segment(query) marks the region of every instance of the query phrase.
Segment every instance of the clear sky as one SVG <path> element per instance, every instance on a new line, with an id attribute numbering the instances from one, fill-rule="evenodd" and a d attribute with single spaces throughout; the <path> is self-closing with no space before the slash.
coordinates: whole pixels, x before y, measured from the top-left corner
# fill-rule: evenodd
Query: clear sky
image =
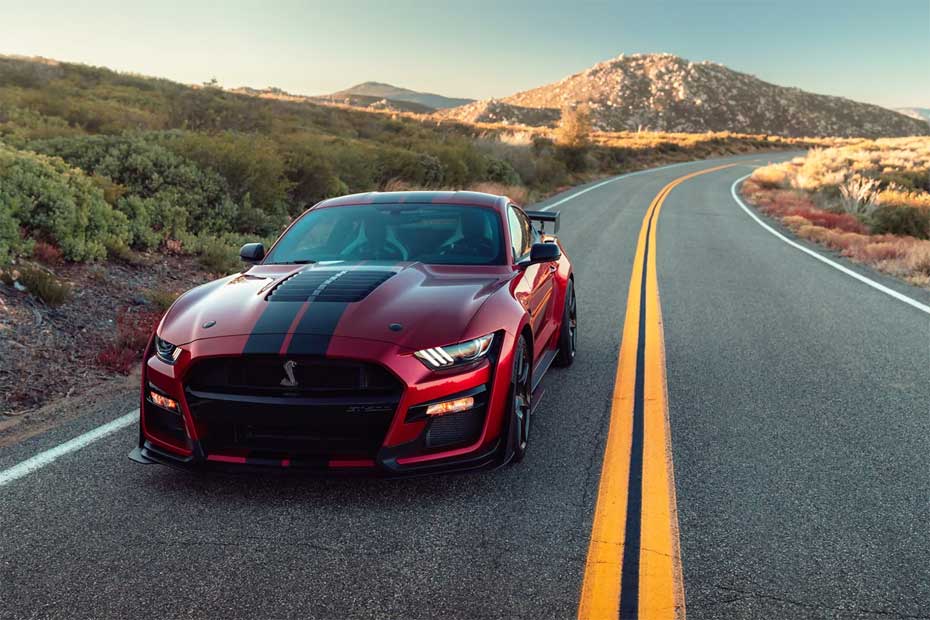
<path id="1" fill-rule="evenodd" d="M 621 53 L 670 52 L 692 60 L 712 60 L 777 84 L 889 106 L 930 106 L 930 0 L 655 0 L 600 2 L 562 2 L 510 0 L 449 2 L 408 0 L 304 2 L 293 0 L 160 1 L 122 0 L 0 0 L 0 53 L 38 55 L 197 83 L 216 77 L 223 86 L 275 86 L 300 94 L 323 94 L 369 79 L 452 96 L 480 98 L 506 95 L 556 80 Z"/>

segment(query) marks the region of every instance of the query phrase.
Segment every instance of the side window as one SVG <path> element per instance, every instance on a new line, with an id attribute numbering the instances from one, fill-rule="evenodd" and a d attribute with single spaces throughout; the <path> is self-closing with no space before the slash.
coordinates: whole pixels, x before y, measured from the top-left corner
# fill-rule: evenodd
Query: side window
<path id="1" fill-rule="evenodd" d="M 533 244 L 539 242 L 540 240 L 537 230 L 532 225 L 532 223 L 526 215 L 522 211 L 518 211 L 518 215 L 522 222 L 524 230 L 525 248 L 524 253 L 529 253 Z"/>
<path id="2" fill-rule="evenodd" d="M 520 218 L 521 214 L 517 211 L 515 207 L 511 206 L 508 210 L 508 221 L 512 247 L 513 258 L 516 260 L 520 258 L 526 253 L 525 249 L 527 242 L 525 235 L 525 228 Z"/>

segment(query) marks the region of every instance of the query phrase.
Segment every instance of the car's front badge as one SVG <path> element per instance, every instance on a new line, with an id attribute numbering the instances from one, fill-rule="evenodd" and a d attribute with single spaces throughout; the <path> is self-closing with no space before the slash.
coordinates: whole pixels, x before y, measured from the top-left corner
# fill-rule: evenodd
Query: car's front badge
<path id="1" fill-rule="evenodd" d="M 404 327 L 399 323 L 392 323 L 388 326 L 391 331 L 400 332 Z"/>
<path id="2" fill-rule="evenodd" d="M 202 325 L 203 328 L 206 329 L 213 327 L 216 323 L 216 321 L 214 320 L 205 321 Z"/>

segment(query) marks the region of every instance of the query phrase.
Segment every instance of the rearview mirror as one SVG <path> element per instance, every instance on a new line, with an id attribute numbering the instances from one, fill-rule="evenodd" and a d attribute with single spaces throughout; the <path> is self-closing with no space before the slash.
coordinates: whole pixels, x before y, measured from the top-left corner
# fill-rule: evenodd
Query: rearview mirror
<path id="1" fill-rule="evenodd" d="M 242 246 L 239 254 L 242 261 L 248 263 L 256 263 L 262 260 L 265 256 L 265 250 L 262 243 L 249 243 Z"/>
<path id="2" fill-rule="evenodd" d="M 521 262 L 519 266 L 524 268 L 534 264 L 558 261 L 561 257 L 561 251 L 559 247 L 556 243 L 547 243 L 535 243 L 532 245 L 529 258 Z"/>

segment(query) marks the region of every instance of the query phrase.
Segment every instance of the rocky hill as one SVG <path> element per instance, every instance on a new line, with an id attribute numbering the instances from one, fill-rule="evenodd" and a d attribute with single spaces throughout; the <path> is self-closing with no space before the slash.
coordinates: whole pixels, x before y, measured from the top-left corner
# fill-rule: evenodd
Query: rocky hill
<path id="1" fill-rule="evenodd" d="M 668 54 L 635 54 L 606 61 L 557 82 L 497 100 L 477 102 L 436 113 L 441 117 L 467 121 L 533 125 L 550 125 L 556 123 L 562 108 L 585 103 L 590 107 L 595 128 L 606 131 L 629 131 L 642 130 L 676 132 L 726 131 L 799 137 L 804 136 L 874 137 L 929 134 L 930 125 L 882 107 L 775 85 L 711 62 L 693 62 Z"/>
<path id="2" fill-rule="evenodd" d="M 404 102 L 416 104 L 432 110 L 438 110 L 465 105 L 472 102 L 472 99 L 460 98 L 452 98 L 432 93 L 420 92 L 383 83 L 370 81 L 356 85 L 344 90 L 319 97 L 323 99 L 343 99 L 355 97 L 362 98 L 369 98 L 377 100 L 386 100 L 390 102 Z"/>

